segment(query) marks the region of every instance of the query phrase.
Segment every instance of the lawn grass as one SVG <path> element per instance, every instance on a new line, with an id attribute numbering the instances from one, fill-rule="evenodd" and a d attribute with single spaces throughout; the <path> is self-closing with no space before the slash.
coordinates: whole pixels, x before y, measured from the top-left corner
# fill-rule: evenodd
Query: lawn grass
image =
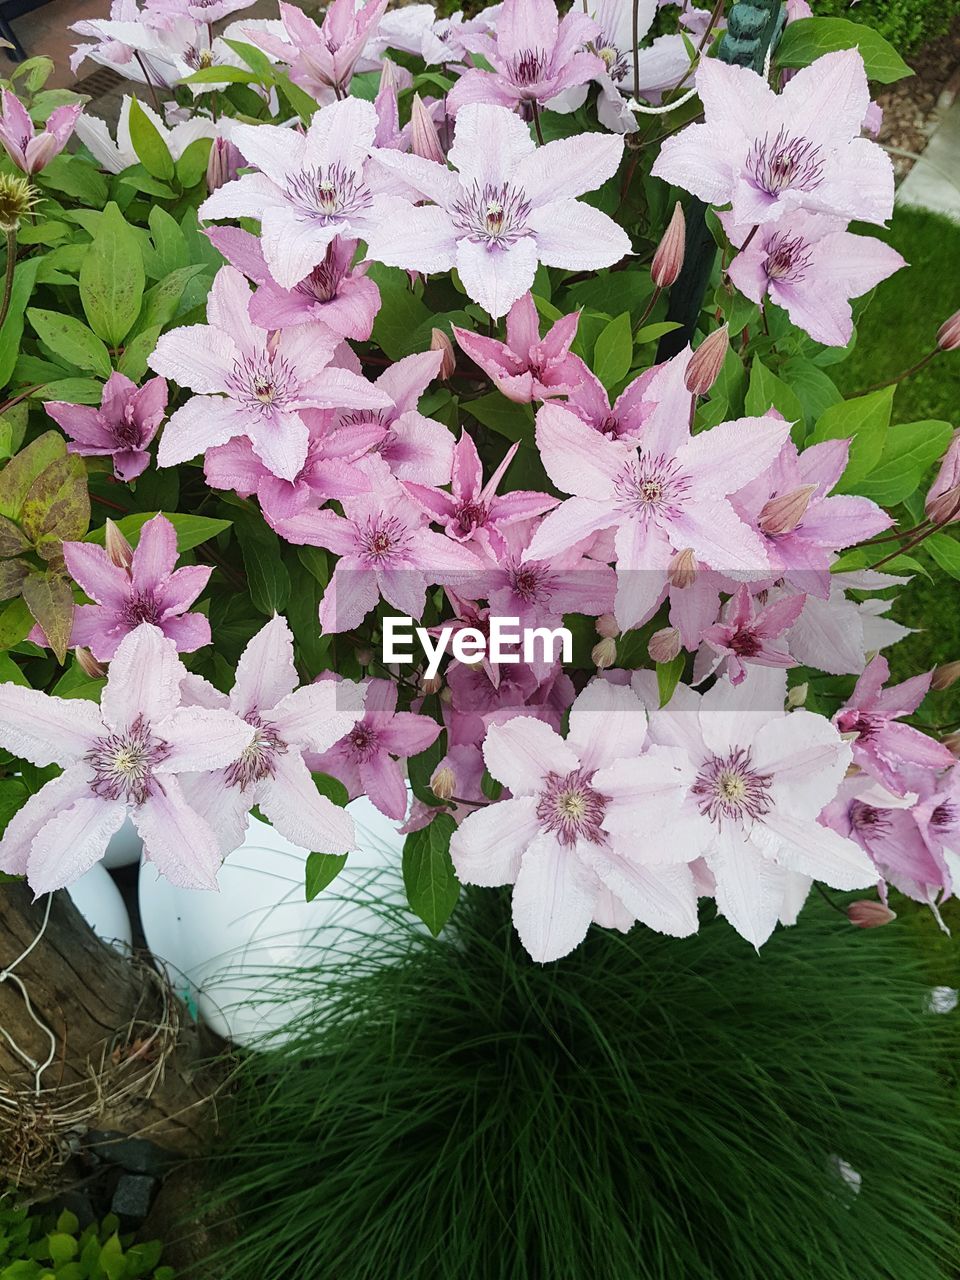
<path id="1" fill-rule="evenodd" d="M 859 324 L 857 344 L 849 360 L 830 371 L 846 396 L 881 382 L 917 362 L 934 344 L 938 325 L 960 307 L 960 224 L 932 213 L 897 206 L 890 229 L 878 234 L 899 250 L 910 265 L 880 285 Z M 960 586 L 939 569 L 931 580 L 919 575 L 900 593 L 892 615 L 918 631 L 888 652 L 892 670 L 899 680 L 940 663 L 960 659 Z M 905 380 L 898 389 L 894 409 L 895 423 L 937 419 L 960 426 L 960 355 L 959 351 L 938 355 L 927 368 Z M 951 716 L 960 714 L 960 698 L 954 692 L 939 701 L 937 709 Z"/>

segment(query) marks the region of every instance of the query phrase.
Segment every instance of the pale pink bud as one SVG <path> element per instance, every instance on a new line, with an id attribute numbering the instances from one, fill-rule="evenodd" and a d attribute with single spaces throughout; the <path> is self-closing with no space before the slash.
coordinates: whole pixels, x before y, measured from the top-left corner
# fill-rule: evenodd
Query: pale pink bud
<path id="1" fill-rule="evenodd" d="M 423 694 L 428 696 L 438 694 L 443 684 L 442 676 L 436 675 L 432 677 L 422 677 L 420 683 L 420 687 Z"/>
<path id="2" fill-rule="evenodd" d="M 960 348 L 960 311 L 957 311 L 941 325 L 937 335 L 937 345 L 941 351 L 953 351 Z"/>
<path id="3" fill-rule="evenodd" d="M 935 525 L 944 525 L 954 522 L 960 515 L 960 485 L 956 485 L 946 491 L 932 498 L 929 495 L 925 507 L 927 516 Z"/>
<path id="4" fill-rule="evenodd" d="M 960 431 L 956 431 L 942 459 L 938 473 L 928 492 L 925 502 L 925 510 L 928 517 L 940 525 L 954 518 L 953 508 L 956 502 L 956 490 L 960 482 Z M 946 503 L 940 500 L 947 498 Z"/>
<path id="5" fill-rule="evenodd" d="M 105 524 L 105 547 L 108 557 L 116 567 L 127 570 L 131 568 L 133 557 L 133 548 L 114 522 L 108 518 Z"/>
<path id="6" fill-rule="evenodd" d="M 943 691 L 951 687 L 960 677 L 960 661 L 953 661 L 938 666 L 934 669 L 931 680 L 930 688 L 936 691 Z"/>
<path id="7" fill-rule="evenodd" d="M 669 663 L 679 654 L 681 647 L 681 638 L 679 630 L 675 627 L 668 627 L 655 632 L 651 637 L 648 643 L 648 653 L 652 661 L 659 664 Z"/>
<path id="8" fill-rule="evenodd" d="M 223 137 L 216 137 L 213 141 L 210 150 L 206 174 L 206 187 L 209 194 L 238 177 L 240 168 L 244 163 L 244 157 L 234 143 Z"/>
<path id="9" fill-rule="evenodd" d="M 453 699 L 453 693 L 449 686 L 450 685 L 445 685 L 441 690 L 439 695 L 440 701 L 447 705 L 451 704 Z"/>
<path id="10" fill-rule="evenodd" d="M 418 94 L 414 94 L 411 110 L 410 128 L 411 150 L 413 154 L 439 164 L 446 165 L 446 160 L 435 124 Z"/>
<path id="11" fill-rule="evenodd" d="M 728 328 L 725 324 L 707 336 L 694 353 L 687 367 L 685 382 L 686 388 L 692 395 L 701 396 L 706 394 L 715 383 L 721 371 L 730 345 Z"/>
<path id="12" fill-rule="evenodd" d="M 592 647 L 591 658 L 598 670 L 605 670 L 612 666 L 616 660 L 617 651 L 616 640 L 612 637 L 603 637 Z"/>
<path id="13" fill-rule="evenodd" d="M 761 531 L 769 535 L 786 534 L 796 529 L 809 505 L 811 498 L 818 486 L 814 484 L 808 484 L 768 500 L 761 509 L 758 522 Z"/>
<path id="14" fill-rule="evenodd" d="M 454 772 L 450 767 L 446 766 L 437 771 L 431 780 L 430 788 L 437 799 L 444 801 L 450 800 L 456 793 L 457 778 Z"/>
<path id="15" fill-rule="evenodd" d="M 880 901 L 876 900 L 859 900 L 850 904 L 846 913 L 850 922 L 858 928 L 875 928 L 888 924 L 897 918 L 896 913 Z"/>
<path id="16" fill-rule="evenodd" d="M 598 616 L 595 623 L 595 627 L 597 635 L 603 638 L 612 638 L 616 639 L 620 634 L 620 629 L 613 614 L 607 613 Z"/>
<path id="17" fill-rule="evenodd" d="M 943 745 L 949 750 L 954 757 L 960 758 L 960 732 L 955 731 L 945 736 L 942 740 Z"/>
<path id="18" fill-rule="evenodd" d="M 356 654 L 359 665 L 365 668 L 370 666 L 374 659 L 373 651 L 369 648 L 362 648 L 357 650 Z"/>
<path id="19" fill-rule="evenodd" d="M 107 668 L 97 660 L 93 656 L 89 649 L 79 646 L 74 651 L 75 658 L 82 671 L 91 679 L 97 679 L 105 677 L 107 673 Z"/>
<path id="20" fill-rule="evenodd" d="M 456 357 L 452 343 L 449 337 L 442 329 L 433 328 L 431 334 L 430 350 L 443 352 L 443 356 L 438 373 L 438 377 L 445 381 L 450 379 L 456 367 Z"/>
<path id="21" fill-rule="evenodd" d="M 668 578 L 671 586 L 678 589 L 682 589 L 691 586 L 695 581 L 698 569 L 696 559 L 692 548 L 686 548 L 672 555 L 668 568 Z"/>
<path id="22" fill-rule="evenodd" d="M 678 277 L 683 266 L 685 247 L 685 221 L 681 205 L 677 202 L 669 224 L 655 252 L 651 266 L 651 275 L 654 283 L 658 289 L 668 288 L 674 284 Z"/>

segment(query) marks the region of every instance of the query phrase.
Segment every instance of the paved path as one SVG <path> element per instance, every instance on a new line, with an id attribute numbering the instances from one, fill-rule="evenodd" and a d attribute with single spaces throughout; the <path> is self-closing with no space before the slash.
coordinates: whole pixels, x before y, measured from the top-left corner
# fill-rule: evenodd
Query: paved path
<path id="1" fill-rule="evenodd" d="M 944 214 L 960 222 L 960 96 L 959 94 L 931 137 L 926 150 L 899 187 L 897 197 L 898 203 Z"/>

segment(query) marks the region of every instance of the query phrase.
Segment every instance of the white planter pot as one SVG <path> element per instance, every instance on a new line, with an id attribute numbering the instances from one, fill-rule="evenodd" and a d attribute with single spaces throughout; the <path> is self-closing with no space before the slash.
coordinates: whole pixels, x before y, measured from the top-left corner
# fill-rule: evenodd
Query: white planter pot
<path id="1" fill-rule="evenodd" d="M 148 862 L 140 864 L 139 897 L 143 928 L 149 947 L 166 968 L 175 990 L 194 1004 L 200 1016 L 218 1033 L 243 1045 L 283 1026 L 305 1003 L 293 1001 L 289 982 L 284 987 L 283 970 L 322 963 L 333 954 L 355 953 L 368 948 L 373 937 L 383 938 L 384 917 L 363 900 L 389 901 L 401 907 L 405 900 L 401 873 L 402 835 L 362 796 L 348 806 L 357 826 L 358 846 L 337 879 L 312 902 L 306 902 L 304 889 L 307 852 L 291 844 L 270 826 L 251 817 L 244 844 L 228 858 L 219 875 L 220 893 L 179 888 L 162 879 Z"/>
<path id="2" fill-rule="evenodd" d="M 132 822 L 128 817 L 121 827 L 110 840 L 103 859 L 103 865 L 108 869 L 117 868 L 139 862 L 143 846 L 142 840 Z"/>
<path id="3" fill-rule="evenodd" d="M 132 942 L 131 923 L 127 909 L 119 890 L 104 866 L 98 863 L 68 887 L 68 893 L 81 914 L 97 935 L 104 941 L 124 945 L 129 948 Z"/>

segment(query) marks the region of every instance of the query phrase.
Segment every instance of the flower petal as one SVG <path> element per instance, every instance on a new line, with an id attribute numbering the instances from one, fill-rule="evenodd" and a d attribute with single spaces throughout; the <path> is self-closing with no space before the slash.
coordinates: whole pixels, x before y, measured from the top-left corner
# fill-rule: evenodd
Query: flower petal
<path id="1" fill-rule="evenodd" d="M 159 788 L 144 803 L 133 810 L 130 816 L 144 843 L 144 855 L 169 882 L 182 888 L 217 889 L 217 872 L 222 862 L 217 838 L 207 821 L 189 806 L 179 779 L 167 775 Z"/>
<path id="2" fill-rule="evenodd" d="M 31 688 L 6 682 L 0 684 L 0 744 L 14 755 L 42 768 L 53 763 L 69 764 L 79 760 L 85 755 L 96 736 L 103 731 L 99 715 L 87 700 L 59 698 Z"/>
<path id="3" fill-rule="evenodd" d="M 356 847 L 356 835 L 352 817 L 319 792 L 301 755 L 295 751 L 277 757 L 273 776 L 258 787 L 259 806 L 280 834 L 304 850 L 340 855 Z"/>
<path id="4" fill-rule="evenodd" d="M 550 833 L 541 833 L 530 845 L 523 855 L 514 888 L 512 902 L 513 922 L 522 943 L 533 959 L 541 963 L 553 961 L 567 954 L 582 942 L 589 928 L 599 893 L 599 882 L 595 873 L 581 862 L 573 846 L 561 846 Z"/>
<path id="5" fill-rule="evenodd" d="M 514 883 L 519 872 L 521 856 L 540 831 L 535 798 L 521 795 L 471 811 L 450 839 L 450 852 L 458 877 L 462 883 L 489 886 L 496 886 Z"/>
<path id="6" fill-rule="evenodd" d="M 126 806 L 121 803 L 90 796 L 76 801 L 68 808 L 60 812 L 42 827 L 33 842 L 28 860 L 27 877 L 31 888 L 38 894 L 53 891 L 74 882 L 103 857 L 110 839 L 122 825 L 126 816 Z"/>
<path id="7" fill-rule="evenodd" d="M 490 727 L 483 745 L 483 753 L 487 768 L 493 777 L 509 788 L 515 794 L 534 794 L 540 791 L 545 778 L 551 771 L 562 776 L 577 769 L 580 762 L 578 756 L 547 723 L 524 714 Z"/>

